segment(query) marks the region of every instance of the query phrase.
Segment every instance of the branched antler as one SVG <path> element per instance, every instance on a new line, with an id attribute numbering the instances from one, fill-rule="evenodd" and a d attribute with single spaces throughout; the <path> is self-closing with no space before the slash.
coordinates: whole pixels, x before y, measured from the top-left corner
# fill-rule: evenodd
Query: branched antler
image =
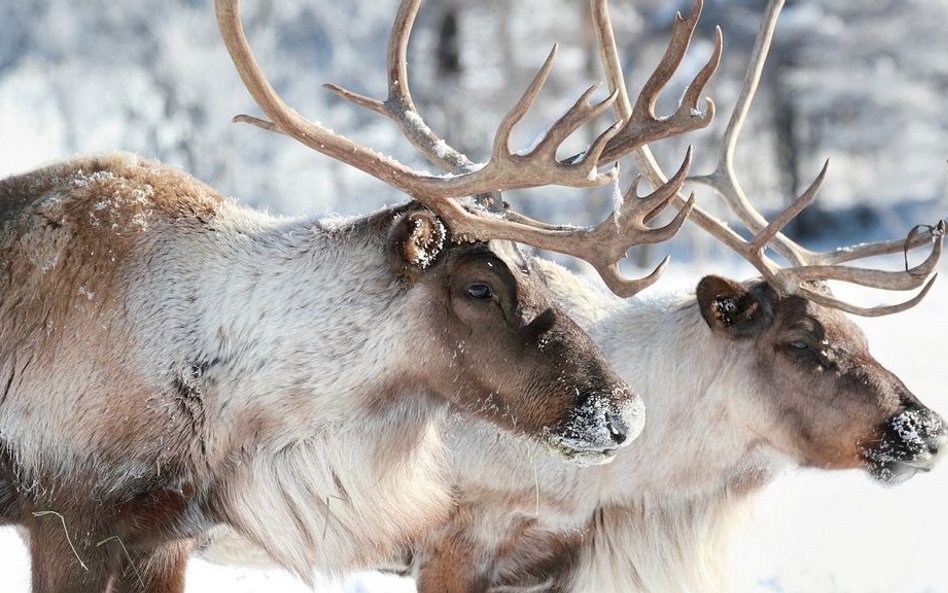
<path id="1" fill-rule="evenodd" d="M 625 280 L 619 275 L 617 263 L 631 245 L 664 241 L 676 234 L 693 206 L 693 200 L 682 200 L 678 215 L 666 226 L 654 230 L 645 225 L 675 197 L 681 186 L 678 175 L 646 198 L 638 198 L 635 189 L 637 181 L 626 195 L 618 212 L 595 227 L 576 229 L 542 223 L 508 210 L 504 219 L 516 223 L 516 230 L 522 234 L 516 240 L 542 248 L 572 254 L 590 262 L 613 291 L 623 296 L 629 296 L 653 283 L 665 268 L 668 257 L 649 275 L 639 280 Z M 659 95 L 674 74 L 690 44 L 700 10 L 700 2 L 698 8 L 682 26 L 676 26 L 668 50 L 642 91 L 635 110 L 615 134 L 605 139 L 601 134 L 587 151 L 560 161 L 561 166 L 570 166 L 594 159 L 601 163 L 615 161 L 645 143 L 702 128 L 709 124 L 714 114 L 714 104 L 708 99 L 705 111 L 697 109 L 701 93 L 719 64 L 722 41 L 718 33 L 713 55 L 689 87 L 678 110 L 668 118 L 655 115 L 655 105 Z M 347 100 L 393 120 L 412 143 L 433 163 L 454 174 L 463 174 L 475 167 L 469 158 L 448 144 L 428 127 L 416 109 L 409 90 L 406 54 L 409 35 L 421 0 L 404 0 L 399 9 L 388 46 L 388 97 L 381 101 L 363 96 L 335 85 L 326 85 L 330 90 Z M 560 121 L 571 121 L 574 125 L 564 125 L 562 130 L 550 132 L 535 148 L 551 154 L 567 135 L 589 118 L 584 118 L 582 112 L 571 115 L 572 110 Z M 466 236 L 468 218 L 472 226 L 476 226 L 474 214 L 453 214 L 452 231 Z M 478 195 L 478 203 L 500 202 L 497 192 Z M 584 104 L 595 87 L 591 87 L 580 98 L 576 105 Z M 609 97 L 613 100 L 617 92 L 628 101 L 623 85 Z M 506 236 L 499 226 L 491 231 L 498 238 Z M 582 247 L 583 241 L 602 245 L 594 249 Z M 679 171 L 687 171 L 691 151 Z M 615 234 L 617 227 L 623 239 L 616 241 Z"/>
<path id="2" fill-rule="evenodd" d="M 723 138 L 716 169 L 707 175 L 693 177 L 688 180 L 709 185 L 724 201 L 737 218 L 753 235 L 748 242 L 725 224 L 699 207 L 694 208 L 690 220 L 746 259 L 782 294 L 799 294 L 819 304 L 866 316 L 877 316 L 902 311 L 915 305 L 926 295 L 936 277 L 931 275 L 941 254 L 945 228 L 944 221 L 926 227 L 924 232 L 912 234 L 905 240 L 885 241 L 840 248 L 826 252 L 812 252 L 795 243 L 781 233 L 786 224 L 813 202 L 827 172 L 828 162 L 812 185 L 770 223 L 755 209 L 743 191 L 734 167 L 734 153 L 740 132 L 756 92 L 783 0 L 771 0 L 767 6 L 738 101 L 731 115 Z M 844 302 L 816 289 L 812 283 L 835 280 L 886 290 L 910 290 L 923 287 L 917 295 L 905 302 L 887 306 L 863 307 Z M 631 121 L 633 110 L 622 96 L 624 83 L 608 12 L 604 8 L 607 0 L 592 0 L 594 6 L 604 7 L 596 13 L 602 61 L 611 88 L 620 92 L 614 107 L 617 117 Z M 924 261 L 903 271 L 889 271 L 841 266 L 844 262 L 903 251 L 930 244 L 932 250 Z M 645 176 L 656 186 L 665 183 L 666 177 L 647 146 L 641 146 L 632 153 Z M 791 263 L 789 268 L 781 268 L 765 254 L 771 248 Z M 673 201 L 683 204 L 685 197 L 679 194 Z M 676 26 L 683 22 L 679 15 Z"/>
<path id="3" fill-rule="evenodd" d="M 617 97 L 615 92 L 601 102 L 590 101 L 595 87 L 588 88 L 532 149 L 523 154 L 510 150 L 510 134 L 537 98 L 551 70 L 556 46 L 520 99 L 497 127 L 489 162 L 482 167 L 473 166 L 468 158 L 444 145 L 416 115 L 408 90 L 405 57 L 407 41 L 420 0 L 404 0 L 398 14 L 389 49 L 389 99 L 384 104 L 332 86 L 343 97 L 380 113 L 395 114 L 411 140 L 447 163 L 452 175 L 438 177 L 419 172 L 303 118 L 281 100 L 266 79 L 249 48 L 239 17 L 237 0 L 215 0 L 220 32 L 246 87 L 270 121 L 241 115 L 234 119 L 286 134 L 311 148 L 364 171 L 411 195 L 442 218 L 456 240 L 483 240 L 500 239 L 517 241 L 587 259 L 615 289 L 627 295 L 655 281 L 665 267 L 663 262 L 652 275 L 640 281 L 625 281 L 619 277 L 616 264 L 630 246 L 675 233 L 690 210 L 689 204 L 671 226 L 655 230 L 634 223 L 636 218 L 624 210 L 617 217 L 624 224 L 609 226 L 601 224 L 591 229 L 556 228 L 524 217 L 509 219 L 476 206 L 471 208 L 452 198 L 493 193 L 511 189 L 557 185 L 592 188 L 613 181 L 618 169 L 613 168 L 605 174 L 599 172 L 601 156 L 608 143 L 623 127 L 620 121 L 601 132 L 582 155 L 567 162 L 556 159 L 557 147 L 579 127 L 606 112 Z M 595 241 L 598 245 L 585 245 L 586 241 Z"/>
<path id="4" fill-rule="evenodd" d="M 491 160 L 483 167 L 454 176 L 440 177 L 418 172 L 391 158 L 380 154 L 303 117 L 286 104 L 276 93 L 257 64 L 247 41 L 239 18 L 237 0 L 217 0 L 215 4 L 221 34 L 246 87 L 273 124 L 268 129 L 275 127 L 312 149 L 355 167 L 403 191 L 438 213 L 447 199 L 477 194 L 495 190 L 560 185 L 575 187 L 594 187 L 609 183 L 615 173 L 599 174 L 598 158 L 604 145 L 617 131 L 618 125 L 610 126 L 594 142 L 587 157 L 567 166 L 556 160 L 554 138 L 561 139 L 583 122 L 593 119 L 608 109 L 615 96 L 595 104 L 588 103 L 589 92 L 551 127 L 537 148 L 525 155 L 511 152 L 509 147 L 510 133 L 536 99 L 549 73 L 555 53 L 555 48 L 525 93 L 501 123 L 495 135 Z M 254 123 L 261 121 L 254 118 L 243 117 L 237 120 Z"/>
<path id="5" fill-rule="evenodd" d="M 633 108 L 630 102 L 619 63 L 606 0 L 591 0 L 593 20 L 601 43 L 604 39 L 601 29 L 607 25 L 613 51 L 609 52 L 607 71 L 616 74 L 620 83 L 611 85 L 611 89 L 618 93 L 616 111 L 625 114 L 621 117 L 626 123 L 616 136 L 609 141 L 603 155 L 605 161 L 615 160 L 650 142 L 704 128 L 712 121 L 716 107 L 711 99 L 705 98 L 705 109 L 700 111 L 699 104 L 704 88 L 719 66 L 723 45 L 723 39 L 720 28 L 716 28 L 714 48 L 709 59 L 690 84 L 680 102 L 678 109 L 670 116 L 657 117 L 655 107 L 661 93 L 681 63 L 689 47 L 703 7 L 703 0 L 698 0 L 687 20 L 677 13 L 668 47 L 661 61 L 642 89 Z"/>

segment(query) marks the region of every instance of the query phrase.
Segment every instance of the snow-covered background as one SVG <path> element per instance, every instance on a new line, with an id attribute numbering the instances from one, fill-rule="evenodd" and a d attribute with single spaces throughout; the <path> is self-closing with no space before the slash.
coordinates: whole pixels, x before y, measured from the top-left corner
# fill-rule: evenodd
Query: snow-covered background
<path id="1" fill-rule="evenodd" d="M 256 111 L 219 40 L 210 0 L 83 0 L 0 0 L 0 177 L 81 152 L 127 149 L 180 166 L 241 201 L 281 213 L 361 212 L 404 199 L 381 183 L 273 134 L 229 122 L 232 114 Z M 931 222 L 948 214 L 948 114 L 943 99 L 948 88 L 948 0 L 879 0 L 843 3 L 826 0 L 796 0 L 785 9 L 765 78 L 738 152 L 738 167 L 745 185 L 762 209 L 773 211 L 808 184 L 825 158 L 834 160 L 817 210 L 793 230 L 804 244 L 832 244 L 903 235 L 916 222 Z M 896 488 L 882 488 L 857 473 L 796 472 L 769 487 L 738 543 L 733 570 L 739 593 L 948 593 L 948 509 L 948 467 Z M 433 128 L 476 160 L 485 159 L 493 130 L 556 41 L 560 52 L 546 92 L 515 135 L 515 144 L 526 145 L 590 83 L 599 79 L 590 32 L 583 26 L 586 8 L 580 0 L 429 0 L 423 8 L 410 51 L 413 96 Z M 303 114 L 417 167 L 426 167 L 389 122 L 344 103 L 320 87 L 330 81 L 376 97 L 383 94 L 385 42 L 397 0 L 244 0 L 244 21 L 256 53 L 279 92 Z M 710 52 L 713 24 L 724 28 L 726 48 L 723 67 L 707 90 L 722 114 L 709 130 L 654 146 L 666 168 L 674 168 L 688 143 L 696 145 L 696 172 L 706 171 L 736 93 L 763 4 L 760 0 L 707 0 L 705 15 L 687 59 L 659 108 L 666 113 Z M 879 359 L 896 371 L 923 401 L 948 415 L 948 289 L 942 279 L 920 307 L 893 317 L 861 321 Z M 674 9 L 690 7 L 670 0 L 612 0 L 613 16 L 632 89 L 641 84 L 663 50 Z M 585 192 L 549 188 L 507 196 L 532 216 L 578 223 L 600 220 L 611 204 L 611 191 Z M 750 275 L 749 269 L 692 228 L 668 247 L 676 259 L 662 286 L 692 285 L 704 271 Z M 306 591 L 304 586 L 285 574 L 223 567 L 192 561 L 187 591 Z M 0 591 L 18 593 L 28 591 L 28 559 L 13 530 L 0 530 Z M 373 593 L 413 591 L 411 581 L 367 573 L 318 590 Z M 566 150 L 581 150 L 593 132 L 581 129 Z M 879 295 L 854 290 L 846 294 L 873 304 Z M 658 249 L 632 258 L 657 261 Z M 703 206 L 715 209 L 710 196 L 701 196 Z"/>

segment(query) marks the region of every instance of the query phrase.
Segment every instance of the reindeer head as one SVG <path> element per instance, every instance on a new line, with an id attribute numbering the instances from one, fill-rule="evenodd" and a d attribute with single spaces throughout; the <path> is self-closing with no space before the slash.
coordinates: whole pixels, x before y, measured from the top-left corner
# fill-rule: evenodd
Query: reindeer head
<path id="1" fill-rule="evenodd" d="M 738 415 L 745 419 L 748 429 L 804 465 L 829 469 L 862 468 L 883 482 L 897 482 L 931 469 L 948 441 L 948 431 L 942 418 L 919 401 L 898 378 L 871 356 L 863 332 L 840 312 L 798 296 L 781 296 L 764 281 L 746 285 L 711 275 L 698 284 L 698 302 L 703 317 L 722 342 L 750 350 L 750 371 L 757 402 L 734 402 L 752 408 Z"/>
<path id="2" fill-rule="evenodd" d="M 424 301 L 420 335 L 434 337 L 412 345 L 411 358 L 428 361 L 423 365 L 413 365 L 415 379 L 460 408 L 522 434 L 543 439 L 567 459 L 584 464 L 609 461 L 617 448 L 636 438 L 644 423 L 644 408 L 639 398 L 611 369 L 596 345 L 549 297 L 542 275 L 534 272 L 509 242 L 451 244 L 446 238 L 447 231 L 437 217 L 422 209 L 398 216 L 389 233 L 389 260 L 394 270 Z"/>

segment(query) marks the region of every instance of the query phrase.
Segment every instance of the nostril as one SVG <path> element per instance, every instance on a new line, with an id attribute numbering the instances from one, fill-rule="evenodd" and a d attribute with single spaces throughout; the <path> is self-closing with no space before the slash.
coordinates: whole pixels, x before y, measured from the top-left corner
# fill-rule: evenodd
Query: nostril
<path id="1" fill-rule="evenodd" d="M 942 428 L 933 438 L 929 438 L 926 444 L 929 453 L 933 456 L 937 456 L 944 450 L 944 446 L 948 443 L 948 433 Z"/>
<path id="2" fill-rule="evenodd" d="M 606 420 L 612 440 L 617 444 L 622 444 L 627 440 L 629 429 L 625 421 L 618 415 L 614 414 L 611 412 L 606 412 Z"/>

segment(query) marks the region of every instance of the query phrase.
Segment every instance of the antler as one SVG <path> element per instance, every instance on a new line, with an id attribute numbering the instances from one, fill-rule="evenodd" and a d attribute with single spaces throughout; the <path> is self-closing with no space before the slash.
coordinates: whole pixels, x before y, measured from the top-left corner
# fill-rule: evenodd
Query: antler
<path id="1" fill-rule="evenodd" d="M 463 174 L 446 177 L 438 177 L 415 171 L 399 162 L 352 141 L 304 118 L 285 103 L 276 93 L 257 64 L 245 36 L 239 17 L 237 0 L 216 0 L 215 5 L 220 32 L 245 85 L 257 103 L 277 128 L 310 148 L 355 167 L 409 194 L 439 214 L 447 198 L 478 194 L 494 190 L 534 187 L 553 184 L 574 187 L 592 187 L 606 184 L 614 178 L 615 173 L 598 174 L 598 159 L 605 144 L 618 130 L 618 125 L 611 126 L 595 140 L 585 158 L 566 166 L 555 159 L 555 151 L 559 143 L 581 125 L 605 112 L 614 99 L 614 95 L 594 105 L 588 101 L 593 89 L 588 90 L 551 128 L 534 149 L 523 155 L 512 152 L 509 147 L 510 133 L 534 102 L 551 69 L 555 48 L 520 100 L 502 121 L 496 133 L 490 161 L 483 167 Z M 245 117 L 238 121 L 256 121 Z"/>
<path id="2" fill-rule="evenodd" d="M 645 225 L 677 195 L 691 159 L 690 149 L 677 175 L 646 198 L 637 199 L 637 178 L 615 214 L 595 227 L 584 229 L 576 229 L 547 225 L 510 211 L 506 212 L 506 220 L 516 224 L 522 238 L 515 239 L 538 247 L 571 254 L 590 262 L 617 295 L 630 296 L 653 283 L 665 268 L 668 257 L 648 276 L 639 280 L 621 279 L 616 264 L 630 245 L 664 241 L 676 234 L 693 207 L 693 199 L 681 201 L 679 214 L 666 226 L 652 230 Z M 612 162 L 648 142 L 702 128 L 709 124 L 714 115 L 714 104 L 708 99 L 705 111 L 698 110 L 700 95 L 719 63 L 722 43 L 720 33 L 716 39 L 715 52 L 690 86 L 677 112 L 670 117 L 657 117 L 654 110 L 658 97 L 678 67 L 689 45 L 697 20 L 697 12 L 685 27 L 676 27 L 667 52 L 640 94 L 635 110 L 616 134 L 609 139 L 598 158 L 599 162 Z M 449 145 L 429 128 L 417 112 L 409 90 L 406 53 L 409 37 L 421 0 L 402 0 L 388 45 L 388 98 L 384 101 L 368 98 L 335 85 L 325 87 L 347 100 L 393 120 L 412 143 L 433 163 L 452 173 L 462 174 L 476 167 L 464 154 Z M 478 196 L 478 203 L 495 204 L 501 202 L 498 191 Z M 560 161 L 565 166 L 590 158 L 588 151 Z M 613 92 L 628 101 L 624 86 Z M 615 225 L 624 241 L 617 240 L 610 230 Z M 560 238 L 569 243 L 570 249 L 564 250 L 564 243 L 556 243 Z M 458 232 L 456 220 L 452 228 Z"/>
<path id="3" fill-rule="evenodd" d="M 451 198 L 554 184 L 576 187 L 598 186 L 613 180 L 617 174 L 615 169 L 604 175 L 598 172 L 599 161 L 606 144 L 621 128 L 620 121 L 600 134 L 582 156 L 567 163 L 556 159 L 556 148 L 578 127 L 604 113 L 615 99 L 614 93 L 603 101 L 593 104 L 589 100 L 596 87 L 588 88 L 567 112 L 552 126 L 534 148 L 525 154 L 510 152 L 509 135 L 537 97 L 551 69 L 555 47 L 520 100 L 501 122 L 496 133 L 490 162 L 479 169 L 458 153 L 454 164 L 458 174 L 440 177 L 417 172 L 390 158 L 379 154 L 302 117 L 282 101 L 269 84 L 253 57 L 239 20 L 237 0 L 216 0 L 215 6 L 221 34 L 245 85 L 271 122 L 243 115 L 235 119 L 289 135 L 307 146 L 368 173 L 407 193 L 439 215 L 451 230 L 454 240 L 508 240 L 521 242 L 587 259 L 603 276 L 612 288 L 623 295 L 634 294 L 657 280 L 667 264 L 667 258 L 648 277 L 638 280 L 621 279 L 616 263 L 632 245 L 659 240 L 677 231 L 690 210 L 691 202 L 669 227 L 653 231 L 641 224 L 638 208 L 626 202 L 616 215 L 612 227 L 604 223 L 589 229 L 555 227 L 521 216 L 514 219 L 499 217 L 476 206 L 471 209 Z M 420 2 L 406 0 L 400 9 L 389 54 L 390 89 L 404 88 L 405 105 L 411 105 L 403 61 L 409 28 Z M 684 170 L 676 179 L 673 194 L 680 188 L 686 174 Z M 645 202 L 667 204 L 668 200 L 657 197 Z"/>
<path id="4" fill-rule="evenodd" d="M 827 172 L 828 162 L 811 186 L 770 223 L 752 205 L 743 191 L 735 171 L 733 155 L 741 128 L 756 92 L 783 0 L 771 0 L 768 4 L 748 67 L 740 96 L 730 118 L 724 135 L 716 169 L 710 174 L 689 179 L 710 186 L 725 202 L 729 208 L 754 236 L 748 242 L 722 222 L 697 206 L 692 211 L 691 220 L 754 265 L 774 288 L 784 294 L 798 294 L 820 304 L 864 316 L 879 316 L 908 309 L 924 298 L 936 277 L 925 280 L 932 272 L 941 254 L 945 230 L 945 221 L 926 227 L 923 233 L 912 233 L 905 241 L 885 241 L 840 248 L 826 252 L 812 252 L 795 243 L 779 231 L 814 200 Z M 911 290 L 923 286 L 916 296 L 905 302 L 887 306 L 861 307 L 834 298 L 809 286 L 813 281 L 836 280 L 885 290 Z M 618 117 L 630 120 L 632 111 L 621 90 L 624 84 L 611 25 L 605 6 L 608 0 L 592 0 L 595 11 L 602 60 L 611 88 L 620 90 L 614 108 Z M 849 261 L 907 250 L 932 243 L 932 249 L 925 261 L 904 271 L 896 272 L 837 265 Z M 633 151 L 637 163 L 650 182 L 657 186 L 665 182 L 666 177 L 646 145 Z M 768 247 L 790 261 L 791 267 L 782 269 L 764 253 Z M 694 11 L 687 21 L 677 15 L 676 28 L 693 19 Z M 684 199 L 680 194 L 673 201 L 681 204 Z M 701 0 L 697 0 L 695 10 L 700 12 Z"/>
<path id="5" fill-rule="evenodd" d="M 704 112 L 699 109 L 699 104 L 704 88 L 719 66 L 723 47 L 723 40 L 720 28 L 716 26 L 714 48 L 709 59 L 688 86 L 676 112 L 669 116 L 659 117 L 655 115 L 655 106 L 661 93 L 681 63 L 688 49 L 702 10 L 703 0 L 696 0 L 695 6 L 687 20 L 677 13 L 668 47 L 661 61 L 644 86 L 632 108 L 624 83 L 612 86 L 613 92 L 617 92 L 616 113 L 622 112 L 625 125 L 607 144 L 601 159 L 608 161 L 619 158 L 638 148 L 656 140 L 704 128 L 713 120 L 716 106 L 710 98 L 705 99 L 706 104 Z M 598 31 L 606 24 L 614 47 L 614 39 L 606 0 L 592 0 L 591 4 L 593 21 Z M 617 51 L 605 56 L 607 72 L 618 72 L 618 80 L 623 81 Z"/>

